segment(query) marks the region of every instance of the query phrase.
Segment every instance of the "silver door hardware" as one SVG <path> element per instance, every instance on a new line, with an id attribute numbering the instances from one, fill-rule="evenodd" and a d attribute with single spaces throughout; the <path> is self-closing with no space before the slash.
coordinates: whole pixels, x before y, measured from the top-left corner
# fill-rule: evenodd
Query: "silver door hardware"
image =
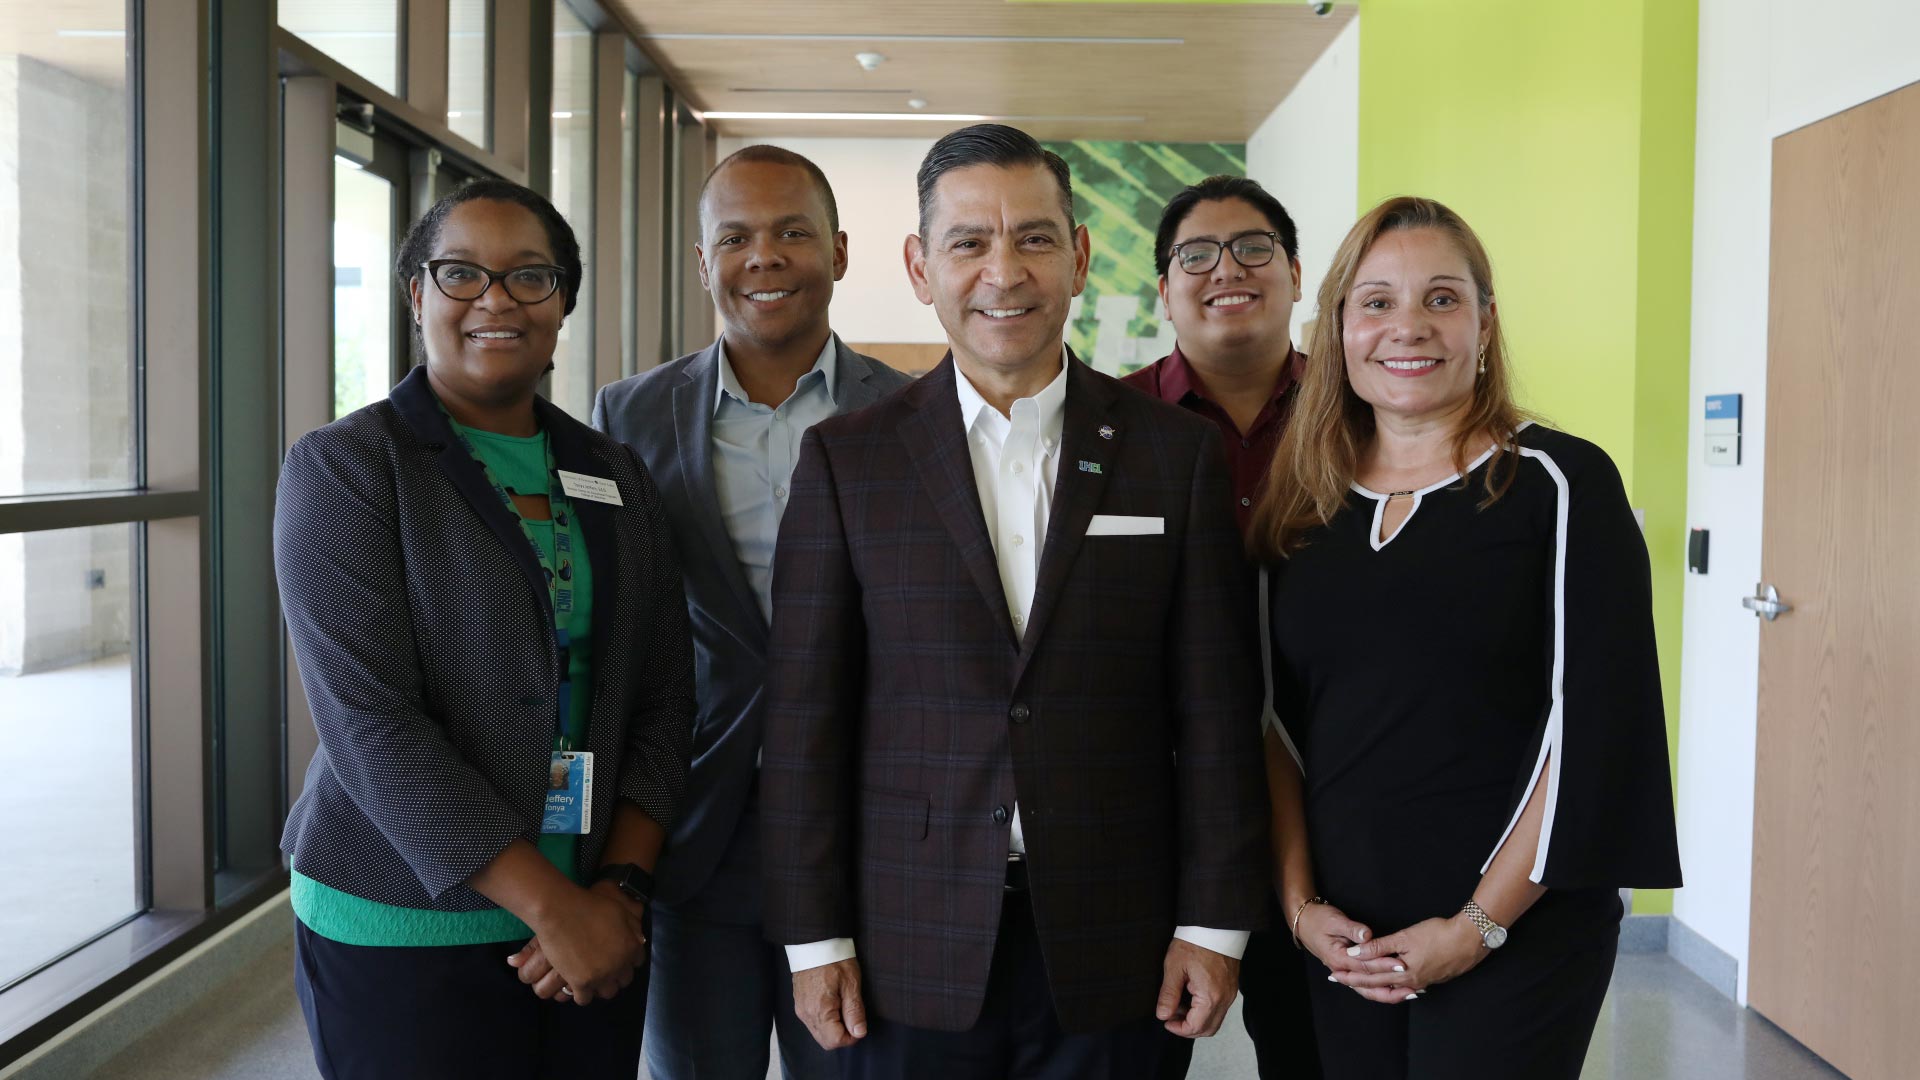
<path id="1" fill-rule="evenodd" d="M 1755 595 L 1741 598 L 1742 606 L 1769 621 L 1775 620 L 1779 615 L 1793 610 L 1791 605 L 1781 601 L 1776 587 L 1759 582 L 1755 588 Z"/>

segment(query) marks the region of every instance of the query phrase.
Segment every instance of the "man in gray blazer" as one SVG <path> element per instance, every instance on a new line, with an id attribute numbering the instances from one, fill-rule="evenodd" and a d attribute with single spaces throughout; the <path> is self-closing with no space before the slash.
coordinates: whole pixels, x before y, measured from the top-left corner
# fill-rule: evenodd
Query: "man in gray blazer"
<path id="1" fill-rule="evenodd" d="M 838 1075 L 837 1063 L 795 1017 L 786 955 L 763 938 L 761 922 L 758 782 L 775 542 L 803 432 L 821 419 L 865 407 L 910 381 L 908 377 L 847 348 L 829 329 L 828 309 L 833 287 L 847 269 L 847 245 L 830 187 L 816 164 L 773 146 L 749 146 L 719 163 L 701 192 L 699 269 L 724 326 L 721 338 L 703 350 L 601 389 L 593 412 L 594 425 L 639 452 L 657 485 L 681 561 L 695 641 L 698 709 L 688 790 L 656 874 L 645 1056 L 649 1071 L 660 1080 L 765 1077 L 771 1024 L 778 1032 L 784 1074 L 804 1080 Z"/>

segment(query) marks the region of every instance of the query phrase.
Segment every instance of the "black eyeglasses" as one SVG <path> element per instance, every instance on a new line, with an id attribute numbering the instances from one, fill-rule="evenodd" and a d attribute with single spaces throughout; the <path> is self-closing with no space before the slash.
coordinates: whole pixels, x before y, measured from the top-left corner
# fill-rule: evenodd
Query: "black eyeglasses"
<path id="1" fill-rule="evenodd" d="M 450 299 L 461 301 L 476 301 L 497 281 L 502 282 L 508 295 L 519 304 L 531 305 L 543 302 L 557 292 L 566 272 L 558 266 L 535 264 L 497 271 L 463 260 L 440 259 L 421 264 L 441 292 Z"/>
<path id="2" fill-rule="evenodd" d="M 1202 274 L 1211 272 L 1218 264 L 1223 250 L 1231 251 L 1233 258 L 1243 267 L 1251 269 L 1269 264 L 1274 258 L 1279 238 L 1276 232 L 1258 232 L 1240 235 L 1226 244 L 1210 239 L 1195 239 L 1173 246 L 1171 252 L 1174 261 L 1188 274 Z"/>

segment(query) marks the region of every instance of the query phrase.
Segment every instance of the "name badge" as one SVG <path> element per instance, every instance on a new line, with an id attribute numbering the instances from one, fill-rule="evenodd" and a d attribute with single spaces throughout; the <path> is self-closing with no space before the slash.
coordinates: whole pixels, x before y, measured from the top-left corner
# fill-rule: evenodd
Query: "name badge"
<path id="1" fill-rule="evenodd" d="M 592 477 L 564 470 L 557 470 L 564 492 L 570 498 L 583 499 L 618 506 L 624 505 L 615 482 L 607 479 Z"/>
<path id="2" fill-rule="evenodd" d="M 541 830 L 545 835 L 582 835 L 590 832 L 593 756 L 592 752 L 556 751 L 551 754 L 548 789 Z"/>

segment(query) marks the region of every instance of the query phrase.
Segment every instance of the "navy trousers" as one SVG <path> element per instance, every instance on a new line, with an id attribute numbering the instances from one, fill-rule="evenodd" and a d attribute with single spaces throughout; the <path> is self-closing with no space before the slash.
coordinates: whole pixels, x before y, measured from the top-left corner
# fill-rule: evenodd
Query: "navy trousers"
<path id="1" fill-rule="evenodd" d="M 822 1049 L 796 1015 L 792 999 L 792 980 L 784 949 L 765 940 L 761 919 L 758 796 L 751 796 L 728 848 L 709 881 L 696 896 L 675 904 L 656 903 L 652 911 L 646 1062 L 653 1080 L 763 1080 L 768 1073 L 770 1032 L 777 1035 L 782 1076 L 787 1080 L 831 1080 L 840 1074 L 836 1054 Z"/>
<path id="2" fill-rule="evenodd" d="M 1323 1076 L 1305 972 L 1307 956 L 1293 946 L 1287 919 L 1276 907 L 1268 925 L 1276 928 L 1254 932 L 1242 960 L 1239 984 L 1243 1023 L 1254 1046 L 1259 1076 L 1266 1080 L 1319 1080 Z M 1158 1080 L 1183 1080 L 1187 1075 L 1194 1049 L 1194 1041 L 1169 1035 L 1170 1045 L 1162 1060 Z"/>
<path id="3" fill-rule="evenodd" d="M 505 961 L 520 943 L 423 947 L 376 947 L 345 945 L 314 934 L 304 923 L 296 923 L 295 985 L 322 1077 L 332 1080 L 633 1080 L 638 1071 L 646 1001 L 645 972 L 615 998 L 584 1005 L 538 999 Z"/>
<path id="4" fill-rule="evenodd" d="M 982 1014 L 973 1029 L 962 1032 L 937 1031 L 893 1023 L 869 1015 L 868 1036 L 839 1054 L 848 1080 L 1151 1080 L 1167 1042 L 1167 1031 L 1150 1013 L 1145 1019 L 1093 1034 L 1068 1034 L 1058 1024 L 1028 897 L 1024 892 L 1009 892 L 1005 899 Z"/>

